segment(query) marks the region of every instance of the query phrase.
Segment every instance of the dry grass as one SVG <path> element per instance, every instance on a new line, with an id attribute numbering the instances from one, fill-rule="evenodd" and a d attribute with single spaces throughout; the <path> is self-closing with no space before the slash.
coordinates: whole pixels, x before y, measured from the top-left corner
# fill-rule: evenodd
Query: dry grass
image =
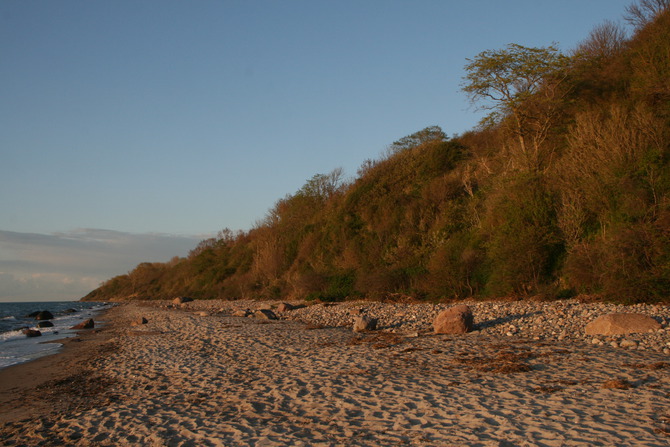
<path id="1" fill-rule="evenodd" d="M 486 347 L 488 352 L 496 352 L 490 356 L 470 357 L 470 352 L 461 352 L 455 353 L 454 363 L 459 364 L 467 365 L 476 371 L 493 373 L 506 374 L 525 372 L 531 371 L 532 367 L 525 362 L 538 356 L 530 350 L 532 349 L 522 346 L 514 346 L 509 343 L 495 343 Z"/>
<path id="2" fill-rule="evenodd" d="M 518 357 L 507 354 L 501 358 L 480 357 L 462 358 L 457 358 L 453 360 L 455 363 L 469 366 L 473 369 L 480 372 L 485 372 L 507 374 L 532 371 L 532 368 Z"/>
<path id="3" fill-rule="evenodd" d="M 367 335 L 352 337 L 347 344 L 354 346 L 364 344 L 368 344 L 375 349 L 389 348 L 400 344 L 403 342 L 403 338 L 396 334 L 385 332 L 378 332 L 371 335 Z"/>

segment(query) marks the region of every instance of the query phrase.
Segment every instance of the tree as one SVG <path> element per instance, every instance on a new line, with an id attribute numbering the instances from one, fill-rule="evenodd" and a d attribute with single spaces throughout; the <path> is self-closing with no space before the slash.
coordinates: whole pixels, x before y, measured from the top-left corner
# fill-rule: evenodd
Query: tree
<path id="1" fill-rule="evenodd" d="M 448 140 L 447 136 L 439 126 L 431 126 L 423 129 L 410 135 L 397 140 L 388 147 L 388 153 L 391 155 L 416 147 L 431 141 L 438 141 L 443 142 Z"/>
<path id="2" fill-rule="evenodd" d="M 300 189 L 296 195 L 298 195 L 326 200 L 330 199 L 335 193 L 339 191 L 343 184 L 343 174 L 344 172 L 342 168 L 336 168 L 328 174 L 316 174 Z"/>
<path id="3" fill-rule="evenodd" d="M 662 13 L 670 8 L 670 0 L 641 0 L 638 2 L 632 4 L 626 8 L 626 14 L 625 19 L 634 26 L 639 29 L 651 22 Z"/>
<path id="4" fill-rule="evenodd" d="M 517 140 L 521 154 L 527 168 L 536 170 L 543 165 L 547 158 L 541 149 L 549 130 L 557 115 L 561 99 L 565 92 L 559 89 L 562 82 L 570 59 L 564 55 L 554 46 L 535 48 L 526 47 L 516 44 L 509 44 L 506 48 L 499 50 L 487 50 L 479 54 L 464 67 L 467 72 L 463 89 L 469 96 L 472 102 L 489 101 L 480 108 L 492 111 L 483 121 L 499 124 L 507 124 Z"/>
<path id="5" fill-rule="evenodd" d="M 591 59 L 605 58 L 609 58 L 614 56 L 622 51 L 627 40 L 626 30 L 618 24 L 610 21 L 605 21 L 604 23 L 594 28 L 589 35 L 587 39 L 580 43 L 575 53 L 579 57 Z"/>

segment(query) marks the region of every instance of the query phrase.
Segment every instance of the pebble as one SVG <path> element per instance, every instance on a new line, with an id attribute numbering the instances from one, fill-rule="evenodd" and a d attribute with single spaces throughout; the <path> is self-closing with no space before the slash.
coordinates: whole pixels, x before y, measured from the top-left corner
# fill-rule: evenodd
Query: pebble
<path id="1" fill-rule="evenodd" d="M 472 309 L 477 333 L 493 336 L 518 337 L 551 341 L 580 341 L 599 346 L 647 350 L 670 353 L 670 305 L 648 304 L 625 305 L 609 303 L 582 302 L 572 299 L 567 300 L 543 302 L 537 301 L 480 301 L 468 300 L 458 303 L 467 305 Z M 339 303 L 322 303 L 294 302 L 290 303 L 301 307 L 282 314 L 281 319 L 301 321 L 316 327 L 350 327 L 355 315 L 364 314 L 378 319 L 378 329 L 387 332 L 395 332 L 400 335 L 415 332 L 419 334 L 432 333 L 432 322 L 439 312 L 457 303 L 387 303 L 367 301 L 349 301 Z M 584 326 L 599 316 L 615 312 L 639 313 L 649 315 L 661 323 L 662 330 L 639 334 L 629 334 L 625 337 L 614 337 L 606 339 L 585 335 Z M 215 300 L 197 300 L 190 303 L 190 309 L 231 314 L 234 310 L 244 309 L 275 308 L 280 302 L 264 302 L 248 300 L 231 301 Z"/>

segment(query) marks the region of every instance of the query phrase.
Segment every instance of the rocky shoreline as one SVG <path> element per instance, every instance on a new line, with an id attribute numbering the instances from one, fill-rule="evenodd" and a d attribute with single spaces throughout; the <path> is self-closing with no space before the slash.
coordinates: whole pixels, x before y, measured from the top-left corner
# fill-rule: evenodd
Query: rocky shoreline
<path id="1" fill-rule="evenodd" d="M 465 304 L 471 308 L 474 318 L 474 334 L 551 341 L 577 341 L 594 345 L 637 350 L 648 350 L 670 354 L 670 305 L 650 304 L 638 304 L 629 306 L 611 303 L 587 302 L 572 299 L 567 300 L 543 302 L 533 301 L 464 301 L 457 304 Z M 378 319 L 376 330 L 414 336 L 433 332 L 432 324 L 437 314 L 456 304 L 408 303 L 388 303 L 368 301 L 356 301 L 337 303 L 321 303 L 289 302 L 295 309 L 282 312 L 276 310 L 285 301 L 253 301 L 195 300 L 177 305 L 181 308 L 202 312 L 232 314 L 247 309 L 251 317 L 256 309 L 271 309 L 279 319 L 298 321 L 314 327 L 350 327 L 357 315 L 365 315 Z M 607 336 L 586 334 L 584 327 L 598 317 L 613 313 L 635 313 L 653 317 L 662 327 L 654 332 Z M 165 307 L 178 306 L 169 301 L 148 301 L 147 304 Z"/>

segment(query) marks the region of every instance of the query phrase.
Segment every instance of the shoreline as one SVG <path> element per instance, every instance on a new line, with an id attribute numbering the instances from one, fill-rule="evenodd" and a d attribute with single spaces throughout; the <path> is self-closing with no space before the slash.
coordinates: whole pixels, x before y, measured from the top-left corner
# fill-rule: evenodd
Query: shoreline
<path id="1" fill-rule="evenodd" d="M 0 338 L 0 370 L 19 364 L 30 362 L 45 356 L 56 354 L 62 350 L 63 340 L 77 336 L 77 329 L 71 329 L 87 319 L 98 319 L 100 314 L 112 306 L 107 303 L 81 303 L 73 301 L 58 301 L 60 302 L 6 303 L 0 303 L 0 315 L 2 319 Z M 50 314 L 47 320 L 35 318 L 35 314 L 44 310 Z M 38 336 L 26 336 L 25 330 L 34 331 Z"/>
<path id="2" fill-rule="evenodd" d="M 108 340 L 109 336 L 107 330 L 111 329 L 108 315 L 119 305 L 98 312 L 95 319 L 97 323 L 105 323 L 101 326 L 93 329 L 78 330 L 75 334 L 60 339 L 49 341 L 44 343 L 56 343 L 62 345 L 58 351 L 24 362 L 8 366 L 0 370 L 0 425 L 7 423 L 21 420 L 26 417 L 43 416 L 57 410 L 39 399 L 39 390 L 44 389 L 46 385 L 64 380 L 83 371 L 87 366 L 87 362 L 97 354 L 97 349 Z"/>
<path id="3" fill-rule="evenodd" d="M 460 336 L 440 335 L 394 327 L 392 314 L 411 320 L 406 307 L 365 302 L 334 306 L 306 307 L 293 317 L 274 321 L 230 316 L 236 310 L 269 306 L 267 302 L 218 302 L 196 301 L 179 306 L 164 302 L 130 302 L 108 309 L 100 318 L 108 322 L 102 329 L 87 331 L 64 347 L 63 352 L 13 367 L 14 380 L 26 379 L 22 384 L 8 387 L 0 370 L 0 442 L 4 445 L 65 445 L 88 446 L 137 445 L 365 445 L 623 445 L 670 446 L 670 414 L 666 408 L 670 392 L 670 356 L 658 351 L 597 346 L 582 338 L 535 337 L 515 319 L 521 333 L 506 336 L 509 321 L 499 318 L 500 324 Z M 369 313 L 388 311 L 380 331 L 356 334 L 350 328 L 313 324 L 320 319 L 351 318 L 362 307 Z M 518 310 L 508 303 L 498 303 L 497 313 L 503 316 Z M 140 317 L 147 317 L 148 324 L 132 325 Z"/>

